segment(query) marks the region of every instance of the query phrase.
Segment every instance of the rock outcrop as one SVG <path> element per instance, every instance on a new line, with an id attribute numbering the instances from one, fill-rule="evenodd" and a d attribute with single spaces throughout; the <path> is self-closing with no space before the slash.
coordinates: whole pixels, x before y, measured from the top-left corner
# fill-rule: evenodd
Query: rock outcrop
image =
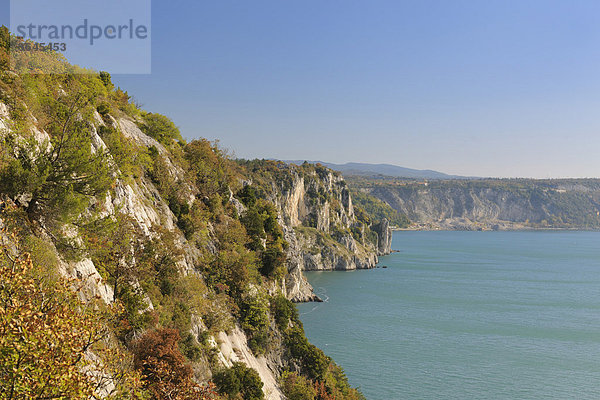
<path id="1" fill-rule="evenodd" d="M 372 227 L 373 231 L 377 233 L 378 237 L 377 247 L 378 249 L 378 255 L 387 255 L 391 253 L 392 233 L 388 220 L 384 218 L 384 219 L 377 224 Z"/>
<path id="2" fill-rule="evenodd" d="M 389 254 L 391 231 L 388 223 L 381 229 L 383 241 L 379 250 L 380 244 L 373 241 L 373 235 L 366 234 L 372 229 L 356 218 L 349 189 L 341 174 L 321 166 L 304 164 L 300 166 L 277 163 L 279 179 L 272 181 L 270 199 L 279 209 L 280 223 L 284 228 L 284 238 L 289 244 L 287 255 L 288 273 L 285 280 L 285 291 L 289 299 L 298 302 L 319 300 L 302 274 L 302 271 L 344 270 L 367 269 L 376 267 L 378 255 Z"/>

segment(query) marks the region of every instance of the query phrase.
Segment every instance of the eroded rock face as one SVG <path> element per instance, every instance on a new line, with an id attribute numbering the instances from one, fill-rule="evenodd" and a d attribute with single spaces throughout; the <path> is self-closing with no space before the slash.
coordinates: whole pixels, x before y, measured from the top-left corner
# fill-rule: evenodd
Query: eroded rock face
<path id="1" fill-rule="evenodd" d="M 84 289 L 80 293 L 81 296 L 86 296 L 86 298 L 81 298 L 84 302 L 98 295 L 106 304 L 110 304 L 114 299 L 113 289 L 108 285 L 104 281 L 96 269 L 94 263 L 88 258 L 83 258 L 85 259 L 67 265 L 63 264 L 63 271 L 61 271 L 64 276 L 80 280 L 84 284 Z"/>
<path id="2" fill-rule="evenodd" d="M 392 233 L 388 220 L 384 218 L 381 222 L 373 226 L 372 229 L 377 233 L 378 237 L 378 255 L 387 255 L 391 253 Z"/>
<path id="3" fill-rule="evenodd" d="M 443 181 L 428 183 L 414 183 L 394 186 L 379 185 L 369 188 L 368 192 L 406 215 L 418 227 L 425 229 L 481 230 L 548 228 L 597 228 L 600 224 L 597 204 L 600 197 L 600 186 L 596 180 L 500 180 L 502 181 L 482 179 L 470 181 Z"/>
<path id="4" fill-rule="evenodd" d="M 288 272 L 283 289 L 289 299 L 296 302 L 313 301 L 319 300 L 302 274 L 306 270 L 351 270 L 372 268 L 376 267 L 378 250 L 375 245 L 365 240 L 357 241 L 349 231 L 360 224 L 356 221 L 350 193 L 342 176 L 330 170 L 324 168 L 306 171 L 294 165 L 280 166 L 288 174 L 288 179 L 283 182 L 274 183 L 271 201 L 278 206 L 285 239 L 289 244 L 288 251 Z M 364 232 L 362 225 L 358 230 Z"/>
<path id="5" fill-rule="evenodd" d="M 284 225 L 283 227 L 285 240 L 289 243 L 288 254 L 288 259 L 287 263 L 288 273 L 284 279 L 282 290 L 288 299 L 295 302 L 299 302 L 320 301 L 319 297 L 314 294 L 312 286 L 308 282 L 302 273 L 304 266 L 304 255 L 293 228 Z"/>
<path id="6" fill-rule="evenodd" d="M 241 362 L 257 371 L 264 385 L 263 392 L 267 400 L 284 400 L 286 399 L 279 387 L 275 373 L 277 360 L 269 359 L 263 356 L 258 357 L 254 356 L 248 345 L 246 335 L 237 325 L 230 333 L 220 332 L 217 338 L 209 342 L 218 350 L 217 356 L 223 365 L 230 368 L 234 362 Z"/>

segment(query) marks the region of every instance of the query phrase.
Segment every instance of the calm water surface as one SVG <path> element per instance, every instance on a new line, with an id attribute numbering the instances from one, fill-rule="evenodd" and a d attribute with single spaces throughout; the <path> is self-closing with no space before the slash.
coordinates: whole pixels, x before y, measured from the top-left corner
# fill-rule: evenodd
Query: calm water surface
<path id="1" fill-rule="evenodd" d="M 379 259 L 381 264 L 389 268 L 348 272 L 315 272 L 306 274 L 316 291 L 327 302 L 318 304 L 302 304 L 298 307 L 309 339 L 337 361 L 345 370 L 353 386 L 359 386 L 368 400 L 416 399 L 600 399 L 600 232 L 394 232 L 392 248 L 402 251 Z"/>

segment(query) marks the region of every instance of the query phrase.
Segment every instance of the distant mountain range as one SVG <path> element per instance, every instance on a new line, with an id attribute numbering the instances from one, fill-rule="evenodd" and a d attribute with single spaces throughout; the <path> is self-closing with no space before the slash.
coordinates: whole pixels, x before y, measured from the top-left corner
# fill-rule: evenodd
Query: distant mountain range
<path id="1" fill-rule="evenodd" d="M 337 164 L 320 161 L 314 161 L 306 160 L 309 163 L 319 163 L 331 169 L 342 172 L 345 175 L 352 175 L 369 177 L 380 176 L 385 176 L 402 178 L 423 179 L 466 179 L 467 177 L 454 175 L 450 175 L 440 172 L 432 170 L 422 170 L 407 168 L 389 164 L 350 163 L 341 164 Z M 305 160 L 283 160 L 285 163 L 302 164 Z"/>

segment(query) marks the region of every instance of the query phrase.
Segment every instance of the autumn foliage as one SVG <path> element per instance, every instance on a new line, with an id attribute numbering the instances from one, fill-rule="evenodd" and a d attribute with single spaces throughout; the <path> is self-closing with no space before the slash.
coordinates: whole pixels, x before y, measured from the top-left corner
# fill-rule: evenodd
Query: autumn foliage
<path id="1" fill-rule="evenodd" d="M 214 394 L 211 388 L 198 385 L 193 380 L 191 367 L 187 363 L 183 355 L 178 348 L 179 332 L 174 329 L 158 329 L 147 333 L 138 340 L 134 346 L 135 357 L 134 362 L 136 368 L 142 372 L 144 385 L 149 391 L 154 399 L 165 400 L 173 400 L 212 399 Z"/>
<path id="2" fill-rule="evenodd" d="M 92 307 L 86 306 L 79 300 L 77 282 L 46 282 L 32 273 L 33 267 L 29 253 L 19 254 L 15 238 L 0 230 L 0 347 L 0 399 L 22 399 L 26 398 L 49 399 L 86 399 L 100 397 L 99 392 L 105 398 L 139 398 L 137 388 L 139 384 L 135 373 L 126 371 L 126 358 L 119 354 L 116 348 L 111 349 L 106 346 L 107 333 L 102 318 L 98 318 L 98 311 Z"/>

